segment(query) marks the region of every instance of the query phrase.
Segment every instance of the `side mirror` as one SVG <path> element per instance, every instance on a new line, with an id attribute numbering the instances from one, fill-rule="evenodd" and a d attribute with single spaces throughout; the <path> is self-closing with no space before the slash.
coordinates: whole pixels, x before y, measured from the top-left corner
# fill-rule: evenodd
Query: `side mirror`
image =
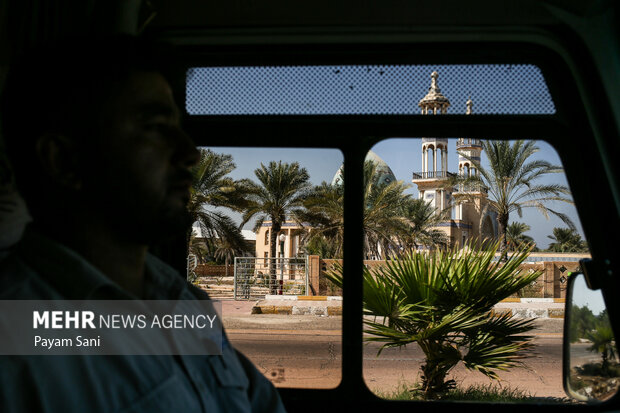
<path id="1" fill-rule="evenodd" d="M 615 338 L 602 294 L 600 290 L 591 290 L 587 287 L 584 275 L 580 273 L 574 273 L 569 278 L 566 300 L 563 345 L 563 378 L 564 388 L 568 396 L 581 401 L 592 402 L 601 402 L 609 399 L 615 395 L 620 387 L 620 366 Z"/>

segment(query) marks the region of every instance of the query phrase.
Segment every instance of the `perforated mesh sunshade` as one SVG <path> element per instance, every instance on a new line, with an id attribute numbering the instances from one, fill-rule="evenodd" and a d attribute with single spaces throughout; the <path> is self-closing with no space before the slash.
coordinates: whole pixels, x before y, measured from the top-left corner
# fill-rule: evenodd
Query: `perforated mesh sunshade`
<path id="1" fill-rule="evenodd" d="M 377 114 L 400 115 L 421 114 L 419 103 L 431 90 L 431 73 L 437 72 L 436 85 L 449 104 L 446 108 L 446 114 L 465 114 L 468 97 L 473 103 L 472 114 L 555 114 L 555 107 L 540 69 L 532 65 L 425 65 L 369 66 L 358 65 L 354 66 L 291 66 L 269 67 L 200 67 L 189 69 L 187 75 L 186 109 L 190 115 L 312 115 L 345 114 L 364 115 Z"/>

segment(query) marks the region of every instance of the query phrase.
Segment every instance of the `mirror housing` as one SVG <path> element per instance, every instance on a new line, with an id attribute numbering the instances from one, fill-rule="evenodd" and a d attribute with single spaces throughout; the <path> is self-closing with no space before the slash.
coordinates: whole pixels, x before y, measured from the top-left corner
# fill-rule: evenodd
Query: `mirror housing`
<path id="1" fill-rule="evenodd" d="M 584 402 L 603 402 L 613 397 L 620 387 L 620 363 L 618 357 L 617 345 L 602 294 L 600 290 L 589 290 L 586 278 L 582 273 L 573 273 L 569 277 L 565 308 L 564 334 L 563 341 L 563 383 L 566 394 L 570 397 Z"/>

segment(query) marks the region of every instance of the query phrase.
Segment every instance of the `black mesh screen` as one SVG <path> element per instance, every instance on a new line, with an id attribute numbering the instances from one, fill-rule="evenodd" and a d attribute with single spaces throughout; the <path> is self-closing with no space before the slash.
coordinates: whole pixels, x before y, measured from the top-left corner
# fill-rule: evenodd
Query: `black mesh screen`
<path id="1" fill-rule="evenodd" d="M 370 66 L 355 65 L 351 66 L 291 66 L 269 67 L 199 67 L 188 70 L 187 81 L 186 109 L 190 115 L 280 115 L 375 114 L 420 114 L 419 101 L 429 92 L 432 71 L 438 72 L 437 86 L 450 103 L 446 114 L 465 114 L 468 97 L 473 101 L 473 114 L 555 114 L 555 107 L 540 69 L 533 65 L 422 65 Z"/>

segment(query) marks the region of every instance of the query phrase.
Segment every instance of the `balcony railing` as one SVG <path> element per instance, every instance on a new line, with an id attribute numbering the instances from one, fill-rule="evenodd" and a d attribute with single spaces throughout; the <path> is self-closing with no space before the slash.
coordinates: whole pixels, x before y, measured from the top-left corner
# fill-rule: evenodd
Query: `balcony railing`
<path id="1" fill-rule="evenodd" d="M 485 185 L 474 183 L 470 184 L 462 184 L 458 186 L 454 189 L 454 192 L 482 192 L 486 194 L 488 194 L 489 189 Z"/>
<path id="2" fill-rule="evenodd" d="M 445 179 L 447 178 L 456 176 L 456 174 L 454 173 L 443 171 L 430 171 L 428 172 L 414 172 L 413 175 L 413 180 L 430 179 Z"/>
<path id="3" fill-rule="evenodd" d="M 482 144 L 481 140 L 477 139 L 465 138 L 460 138 L 457 140 L 456 147 L 458 149 L 464 147 L 473 147 L 482 148 Z"/>

